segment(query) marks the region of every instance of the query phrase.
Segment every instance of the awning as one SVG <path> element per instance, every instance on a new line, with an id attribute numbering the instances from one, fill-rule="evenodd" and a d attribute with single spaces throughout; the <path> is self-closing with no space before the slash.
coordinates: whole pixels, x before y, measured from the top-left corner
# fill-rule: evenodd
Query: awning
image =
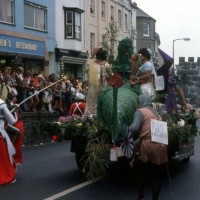
<path id="1" fill-rule="evenodd" d="M 76 64 L 81 64 L 81 65 L 85 63 L 86 61 L 87 63 L 87 59 L 85 58 L 79 58 L 67 56 L 62 56 L 60 60 L 61 61 L 65 63 Z"/>
<path id="2" fill-rule="evenodd" d="M 74 50 L 64 49 L 55 48 L 56 58 L 56 62 L 60 62 L 59 61 L 66 63 L 76 64 L 80 64 L 80 65 L 85 63 L 86 62 L 88 58 L 88 54 L 84 52 Z"/>

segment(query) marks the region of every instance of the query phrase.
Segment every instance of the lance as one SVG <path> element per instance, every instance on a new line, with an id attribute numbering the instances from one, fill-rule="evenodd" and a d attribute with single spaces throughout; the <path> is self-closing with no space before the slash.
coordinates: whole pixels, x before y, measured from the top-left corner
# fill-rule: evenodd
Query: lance
<path id="1" fill-rule="evenodd" d="M 13 112 L 18 108 L 24 103 L 30 99 L 34 96 L 37 95 L 43 91 L 56 84 L 59 83 L 59 82 L 67 79 L 68 78 L 64 77 L 63 78 L 57 81 L 50 84 L 44 88 L 43 88 L 40 90 L 36 92 L 22 101 L 18 104 L 15 104 L 15 107 L 9 112 Z"/>

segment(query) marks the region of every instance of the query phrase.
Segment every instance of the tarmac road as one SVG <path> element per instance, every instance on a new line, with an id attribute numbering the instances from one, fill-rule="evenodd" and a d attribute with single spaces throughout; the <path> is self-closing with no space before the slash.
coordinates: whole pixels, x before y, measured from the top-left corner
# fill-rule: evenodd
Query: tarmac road
<path id="1" fill-rule="evenodd" d="M 54 143 L 29 147 L 24 147 L 23 152 L 23 166 L 17 171 L 17 181 L 16 183 L 3 186 L 0 186 L 0 200 L 42 200 L 44 199 L 49 200 L 58 198 L 60 200 L 128 200 L 137 200 L 137 191 L 133 180 L 129 171 L 124 171 L 122 170 L 104 180 L 93 183 L 87 182 L 82 173 L 78 170 L 75 161 L 74 153 L 70 153 L 70 141 L 66 141 L 61 143 Z M 189 162 L 179 165 L 174 166 L 174 173 L 170 174 L 170 178 L 166 176 L 161 189 L 160 200 L 200 200 L 200 135 L 195 140 L 195 155 L 191 157 Z M 147 186 L 146 195 L 146 199 L 150 200 L 151 194 L 149 185 Z"/>

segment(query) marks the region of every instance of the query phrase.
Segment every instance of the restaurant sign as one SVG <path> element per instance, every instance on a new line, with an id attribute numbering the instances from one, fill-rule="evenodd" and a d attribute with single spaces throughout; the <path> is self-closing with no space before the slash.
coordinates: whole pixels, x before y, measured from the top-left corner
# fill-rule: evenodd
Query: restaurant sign
<path id="1" fill-rule="evenodd" d="M 44 56 L 45 54 L 45 43 L 40 41 L 27 39 L 15 37 L 3 35 L 0 34 L 0 52 L 8 52 L 24 54 L 36 55 L 40 56 Z"/>

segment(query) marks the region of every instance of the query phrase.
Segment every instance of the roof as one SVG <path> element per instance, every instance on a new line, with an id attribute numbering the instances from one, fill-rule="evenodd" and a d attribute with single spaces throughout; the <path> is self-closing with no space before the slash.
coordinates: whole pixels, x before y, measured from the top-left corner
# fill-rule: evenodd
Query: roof
<path id="1" fill-rule="evenodd" d="M 156 21 L 156 20 L 142 10 L 138 7 L 137 12 L 136 10 L 136 15 L 137 17 L 141 17 L 150 18 Z"/>

